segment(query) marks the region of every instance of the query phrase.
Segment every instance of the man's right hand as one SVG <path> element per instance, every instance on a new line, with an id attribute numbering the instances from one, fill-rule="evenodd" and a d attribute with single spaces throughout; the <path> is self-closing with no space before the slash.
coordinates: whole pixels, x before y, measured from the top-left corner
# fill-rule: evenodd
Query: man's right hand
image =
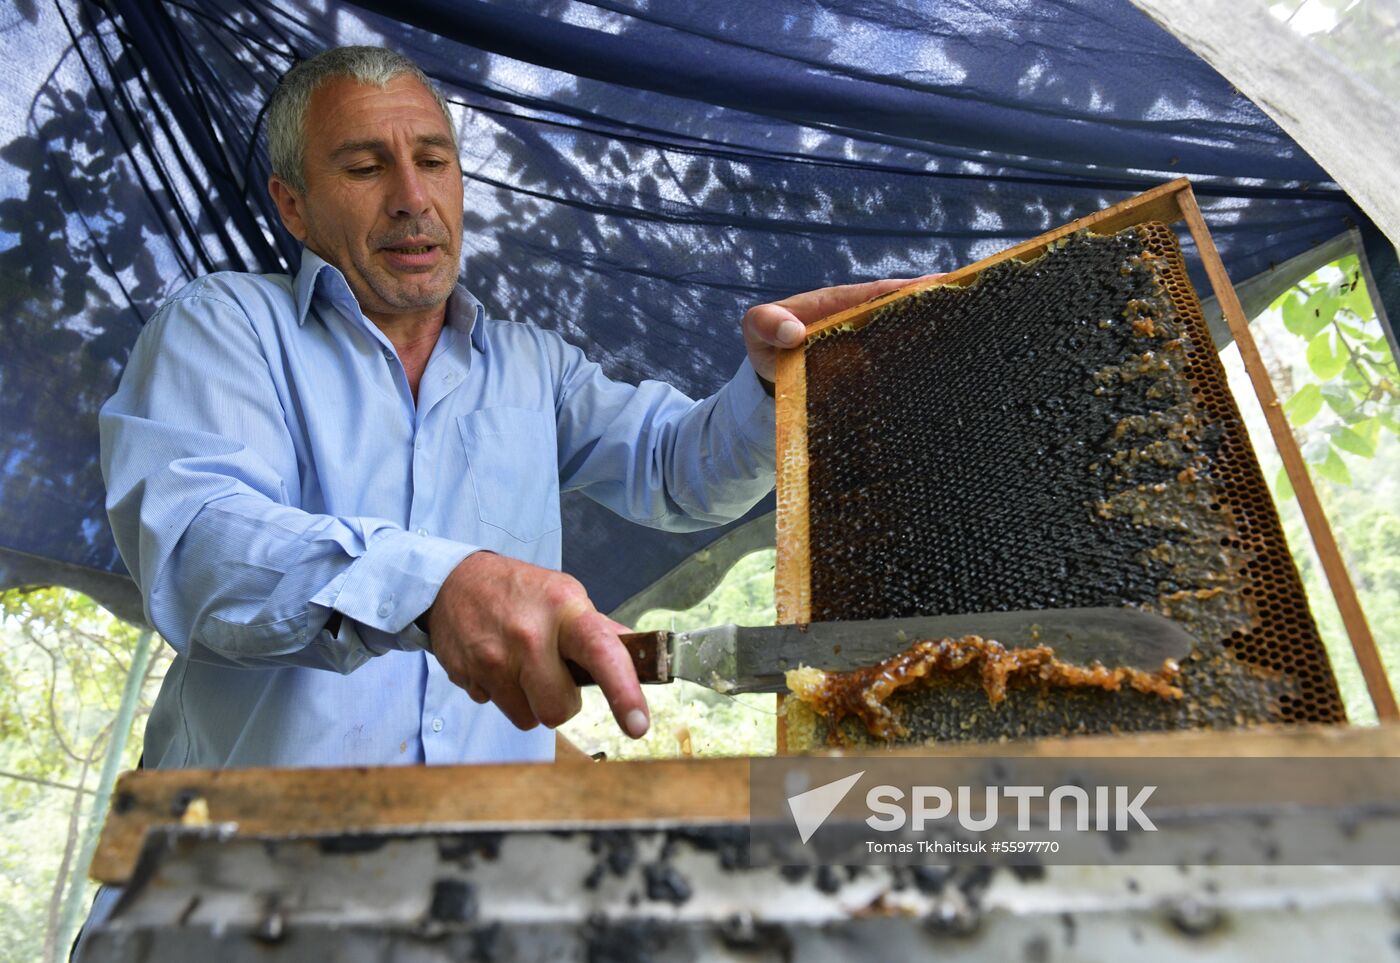
<path id="1" fill-rule="evenodd" d="M 633 664 L 618 636 L 630 630 L 595 610 L 582 585 L 571 576 L 485 551 L 478 551 L 459 564 L 444 582 L 425 619 L 433 651 L 450 679 L 479 703 L 492 702 L 519 728 L 526 731 L 541 723 L 554 729 L 578 713 L 582 700 L 563 660 L 571 660 L 587 670 L 602 690 L 621 729 L 633 738 L 641 738 L 650 726 L 647 706 Z"/>

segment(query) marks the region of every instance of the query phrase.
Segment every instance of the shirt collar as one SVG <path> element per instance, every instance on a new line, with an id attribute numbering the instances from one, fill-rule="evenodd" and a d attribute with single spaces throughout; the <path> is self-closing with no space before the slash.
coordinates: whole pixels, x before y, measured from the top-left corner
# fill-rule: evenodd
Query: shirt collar
<path id="1" fill-rule="evenodd" d="M 301 263 L 294 280 L 294 287 L 298 326 L 304 325 L 314 298 L 318 296 L 332 302 L 346 302 L 359 312 L 358 304 L 341 271 L 308 248 L 303 248 Z M 480 351 L 484 346 L 484 305 L 458 281 L 447 303 L 446 324 L 457 331 L 468 333 L 474 346 Z"/>

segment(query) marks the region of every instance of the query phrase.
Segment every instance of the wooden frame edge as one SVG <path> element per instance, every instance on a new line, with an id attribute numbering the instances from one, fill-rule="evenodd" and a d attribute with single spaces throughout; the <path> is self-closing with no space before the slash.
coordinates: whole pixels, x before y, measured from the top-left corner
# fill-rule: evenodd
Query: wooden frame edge
<path id="1" fill-rule="evenodd" d="M 805 353 L 800 348 L 783 352 L 778 359 L 776 378 L 777 481 L 775 603 L 778 625 L 810 621 L 810 562 L 807 520 L 808 504 L 807 425 L 805 365 Z"/>
<path id="2" fill-rule="evenodd" d="M 776 620 L 779 625 L 810 621 L 810 548 L 807 522 L 808 508 L 807 436 L 805 353 L 799 348 L 780 353 L 777 364 L 776 381 L 777 483 L 775 589 Z M 787 747 L 783 693 L 776 699 L 775 738 L 777 755 L 787 755 Z"/>
<path id="3" fill-rule="evenodd" d="M 1010 259 L 1029 260 L 1041 255 L 1051 243 L 1081 230 L 1095 230 L 1105 233 L 1114 233 L 1125 227 L 1150 219 L 1172 224 L 1183 217 L 1176 198 L 1182 191 L 1190 191 L 1189 180 L 1183 177 L 1154 188 L 973 263 L 931 279 L 918 281 L 808 325 L 807 338 L 840 325 L 863 326 L 877 309 L 894 300 L 935 287 L 959 283 L 975 276 L 990 265 Z M 797 348 L 784 354 L 800 354 L 803 349 Z"/>
<path id="4" fill-rule="evenodd" d="M 1400 720 L 1400 712 L 1378 648 L 1297 443 L 1254 340 L 1240 302 L 1217 251 L 1188 182 L 1175 198 L 1197 247 L 1197 252 L 1238 349 L 1302 512 L 1311 539 L 1337 605 L 1379 720 Z"/>

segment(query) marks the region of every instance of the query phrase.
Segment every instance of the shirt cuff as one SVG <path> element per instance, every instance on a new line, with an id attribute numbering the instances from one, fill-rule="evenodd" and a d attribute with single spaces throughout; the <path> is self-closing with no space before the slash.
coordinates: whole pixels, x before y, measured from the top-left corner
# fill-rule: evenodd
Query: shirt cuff
<path id="1" fill-rule="evenodd" d="M 373 639 L 372 650 L 377 650 L 387 642 L 379 632 L 399 638 L 401 646 L 426 647 L 426 636 L 413 625 L 415 619 L 433 604 L 446 577 L 467 557 L 479 550 L 478 546 L 427 535 L 419 535 L 399 530 L 390 530 L 370 543 L 365 552 L 340 575 L 314 596 L 310 602 L 339 612 L 369 630 L 366 641 Z"/>
<path id="2" fill-rule="evenodd" d="M 719 392 L 719 403 L 725 407 L 746 438 L 762 450 L 776 454 L 776 406 L 774 397 L 768 395 L 747 356 L 733 378 Z"/>

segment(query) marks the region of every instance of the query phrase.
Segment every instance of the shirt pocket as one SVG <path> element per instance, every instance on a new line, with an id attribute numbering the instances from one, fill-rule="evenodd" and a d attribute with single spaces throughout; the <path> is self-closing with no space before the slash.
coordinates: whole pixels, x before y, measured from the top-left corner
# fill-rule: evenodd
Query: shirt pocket
<path id="1" fill-rule="evenodd" d="M 491 407 L 459 416 L 458 423 L 477 499 L 480 520 L 523 541 L 531 541 L 561 528 L 557 452 L 554 421 L 542 411 L 512 407 Z"/>

